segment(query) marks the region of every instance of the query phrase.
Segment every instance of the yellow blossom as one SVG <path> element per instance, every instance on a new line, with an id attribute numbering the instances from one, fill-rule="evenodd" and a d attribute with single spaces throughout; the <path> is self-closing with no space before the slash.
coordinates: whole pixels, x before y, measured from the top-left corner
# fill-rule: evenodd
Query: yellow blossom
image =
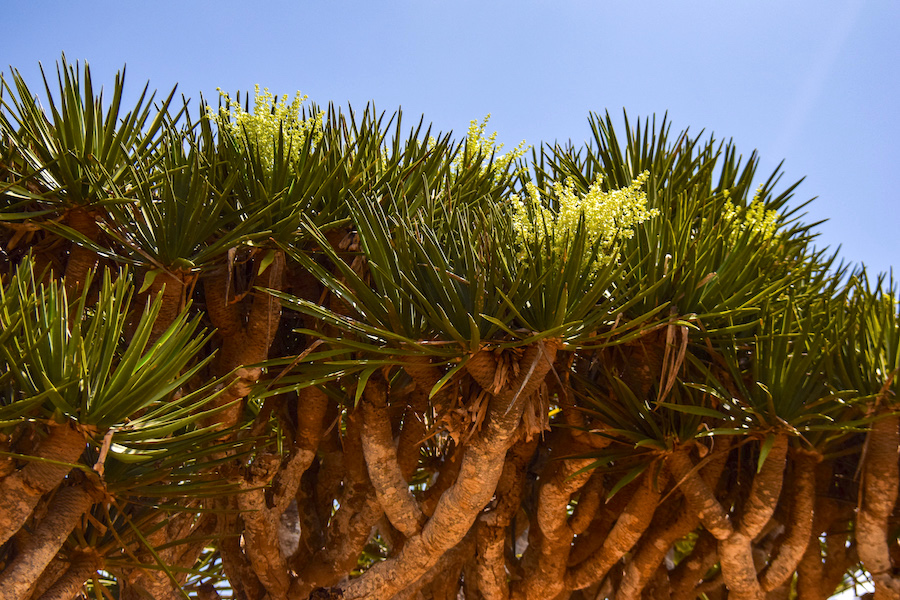
<path id="1" fill-rule="evenodd" d="M 776 234 L 778 226 L 778 214 L 776 210 L 767 210 L 761 196 L 763 186 L 760 184 L 749 206 L 741 212 L 732 202 L 726 189 L 725 195 L 726 201 L 724 207 L 723 217 L 726 222 L 736 224 L 731 237 L 736 238 L 744 232 L 750 230 L 753 234 L 758 236 L 765 241 L 772 239 Z"/>
<path id="2" fill-rule="evenodd" d="M 219 89 L 223 102 L 218 112 L 208 107 L 208 117 L 215 120 L 220 128 L 231 133 L 234 138 L 246 150 L 251 146 L 263 164 L 270 168 L 274 165 L 275 153 L 279 143 L 279 133 L 283 134 L 284 147 L 292 162 L 296 160 L 308 137 L 312 136 L 313 144 L 318 143 L 322 136 L 324 112 L 320 111 L 306 119 L 301 118 L 301 106 L 308 96 L 301 96 L 298 91 L 290 103 L 286 94 L 278 98 L 266 88 L 261 93 L 259 85 L 256 85 L 253 112 L 249 113 L 243 110 L 239 102 L 231 100 L 228 94 Z"/>
<path id="3" fill-rule="evenodd" d="M 602 190 L 602 178 L 598 178 L 583 195 L 577 192 L 571 179 L 554 182 L 552 190 L 558 209 L 554 211 L 541 201 L 541 192 L 531 183 L 527 183 L 525 199 L 513 195 L 513 226 L 523 244 L 542 242 L 549 237 L 554 248 L 562 256 L 566 255 L 564 245 L 577 228 L 583 216 L 588 247 L 599 246 L 601 261 L 617 258 L 611 254 L 613 244 L 618 237 L 630 238 L 634 236 L 636 226 L 659 214 L 658 209 L 647 209 L 647 195 L 640 189 L 649 178 L 649 172 L 645 171 L 636 177 L 628 187 L 607 191 Z"/>
<path id="4" fill-rule="evenodd" d="M 481 165 L 481 173 L 487 172 L 489 160 L 493 154 L 493 160 L 490 164 L 490 169 L 498 176 L 505 174 L 509 165 L 524 154 L 528 148 L 523 140 L 514 150 L 502 155 L 498 153 L 505 145 L 496 143 L 497 131 L 485 137 L 485 131 L 491 115 L 489 113 L 480 124 L 477 120 L 470 121 L 466 139 L 465 148 L 459 152 L 453 162 L 454 171 L 458 172 L 465 166 L 470 166 L 480 153 L 484 158 Z M 466 165 L 463 161 L 469 161 Z"/>

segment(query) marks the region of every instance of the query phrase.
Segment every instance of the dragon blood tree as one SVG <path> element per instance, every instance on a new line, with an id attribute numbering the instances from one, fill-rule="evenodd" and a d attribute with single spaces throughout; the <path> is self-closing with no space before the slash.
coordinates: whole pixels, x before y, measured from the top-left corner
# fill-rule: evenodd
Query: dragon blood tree
<path id="1" fill-rule="evenodd" d="M 503 153 L 477 121 L 461 141 L 368 107 L 360 114 L 258 91 L 253 104 L 222 94 L 217 107 L 174 106 L 174 91 L 157 103 L 147 90 L 126 108 L 123 71 L 106 99 L 94 88 L 89 67 L 61 60 L 57 85 L 44 84 L 42 103 L 16 70 L 2 82 L 0 136 L 0 599 L 145 598 L 342 599 L 825 599 L 868 577 L 876 599 L 900 597 L 897 503 L 900 322 L 894 281 L 847 268 L 813 245 L 815 235 L 791 199 L 796 185 L 777 192 L 777 172 L 757 186 L 755 153 L 744 162 L 732 145 L 671 132 L 666 120 L 625 121 L 623 138 L 608 116 L 590 116 L 590 141 L 582 147 L 549 145 Z"/>

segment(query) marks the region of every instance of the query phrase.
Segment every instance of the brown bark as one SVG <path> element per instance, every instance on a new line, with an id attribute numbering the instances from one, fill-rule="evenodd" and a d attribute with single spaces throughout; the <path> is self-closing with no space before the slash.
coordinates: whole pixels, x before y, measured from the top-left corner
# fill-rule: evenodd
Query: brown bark
<path id="1" fill-rule="evenodd" d="M 644 592 L 644 597 L 648 600 L 669 600 L 670 594 L 670 589 L 669 574 L 664 564 L 659 566 L 653 574 Z"/>
<path id="2" fill-rule="evenodd" d="M 394 557 L 373 566 L 364 575 L 350 583 L 344 591 L 344 599 L 388 599 L 427 572 L 447 550 L 453 547 L 465 536 L 479 513 L 491 499 L 502 471 L 506 453 L 518 428 L 525 401 L 540 388 L 554 360 L 558 346 L 556 342 L 541 341 L 526 348 L 519 364 L 519 372 L 501 392 L 491 399 L 485 419 L 479 431 L 469 439 L 457 480 L 441 497 L 432 515 L 419 534 L 409 539 L 400 552 Z"/>
<path id="3" fill-rule="evenodd" d="M 372 529 L 382 516 L 381 508 L 374 496 L 374 490 L 369 486 L 351 484 L 340 499 L 340 506 L 332 518 L 327 531 L 325 545 L 301 571 L 291 585 L 288 596 L 292 598 L 304 598 L 315 588 L 334 586 L 348 573 L 356 567 L 358 557 L 371 535 Z"/>
<path id="4" fill-rule="evenodd" d="M 840 535 L 826 536 L 826 559 L 824 565 L 823 585 L 829 597 L 844 580 L 845 574 L 859 564 L 858 550 L 856 545 L 848 547 L 846 531 L 847 521 L 844 521 L 845 531 Z"/>
<path id="5" fill-rule="evenodd" d="M 683 558 L 671 575 L 671 600 L 694 600 L 697 595 L 696 588 L 702 581 L 704 576 L 717 561 L 717 541 L 709 532 L 702 530 L 689 556 Z"/>
<path id="6" fill-rule="evenodd" d="M 639 488 L 641 483 L 639 479 L 637 482 L 632 482 L 619 491 L 614 497 L 599 506 L 592 520 L 585 531 L 579 534 L 573 543 L 573 547 L 569 557 L 569 567 L 574 566 L 584 561 L 597 552 L 614 526 L 616 521 Z M 597 484 L 602 487 L 603 479 L 602 473 L 596 478 L 600 480 Z M 590 481 L 587 486 L 592 486 Z"/>
<path id="7" fill-rule="evenodd" d="M 199 586 L 197 592 L 196 598 L 199 600 L 219 600 L 220 597 L 216 589 L 212 583 L 206 583 Z"/>
<path id="8" fill-rule="evenodd" d="M 587 430 L 602 429 L 602 424 L 594 421 L 589 422 L 575 402 L 570 385 L 570 375 L 572 371 L 572 365 L 575 359 L 575 353 L 571 353 L 558 360 L 555 366 L 554 375 L 548 378 L 548 383 L 551 390 L 556 392 L 563 422 L 576 442 L 585 446 L 600 449 L 607 447 L 610 443 L 609 439 L 593 434 Z"/>
<path id="9" fill-rule="evenodd" d="M 860 492 L 862 498 L 856 525 L 856 538 L 859 554 L 866 569 L 870 574 L 875 585 L 875 600 L 900 599 L 900 577 L 894 576 L 889 547 L 889 527 L 888 520 L 895 506 L 900 485 L 900 469 L 898 465 L 898 450 L 900 446 L 900 416 L 890 415 L 872 423 L 867 441 L 863 480 Z"/>
<path id="10" fill-rule="evenodd" d="M 791 516 L 789 527 L 784 540 L 779 545 L 777 554 L 762 575 L 760 581 L 763 591 L 771 591 L 788 581 L 796 570 L 809 544 L 813 528 L 815 497 L 815 478 L 816 466 L 822 456 L 816 452 L 796 450 L 794 454 L 793 486 Z"/>
<path id="11" fill-rule="evenodd" d="M 755 477 L 741 517 L 739 529 L 725 539 L 719 539 L 719 557 L 724 581 L 734 599 L 762 600 L 764 596 L 762 588 L 757 577 L 757 571 L 753 555 L 753 540 L 765 527 L 775 510 L 781 491 L 788 442 L 786 434 L 778 434 L 762 467 Z"/>
<path id="12" fill-rule="evenodd" d="M 11 474 L 16 470 L 15 461 L 11 456 L 0 455 L 0 483 L 6 477 Z M 0 452 L 11 452 L 12 447 L 10 437 L 0 432 Z"/>
<path id="13" fill-rule="evenodd" d="M 12 561 L 0 575 L 0 600 L 25 600 L 30 589 L 41 574 L 54 557 L 70 534 L 93 504 L 93 499 L 90 493 L 81 486 L 62 488 L 51 502 L 47 515 L 38 525 L 34 533 Z"/>
<path id="14" fill-rule="evenodd" d="M 571 589 L 582 589 L 604 578 L 613 565 L 634 547 L 649 525 L 661 498 L 661 491 L 653 480 L 653 468 L 649 467 L 642 477 L 642 483 L 626 507 L 607 537 L 602 547 L 589 558 L 569 571 L 566 576 L 566 585 Z M 659 486 L 665 485 L 665 476 L 660 476 Z"/>
<path id="15" fill-rule="evenodd" d="M 241 519 L 238 514 L 233 513 L 222 516 L 222 529 L 227 535 L 222 540 L 220 547 L 224 571 L 233 589 L 237 598 L 244 597 L 250 599 L 262 598 L 266 593 L 249 560 L 242 550 L 240 536 L 235 533 L 241 531 Z M 228 503 L 231 510 L 237 510 L 236 499 L 230 498 Z"/>
<path id="16" fill-rule="evenodd" d="M 637 600 L 655 571 L 674 544 L 695 530 L 701 523 L 700 515 L 684 500 L 686 505 L 676 512 L 677 516 L 672 524 L 668 526 L 661 522 L 657 533 L 652 536 L 646 536 L 637 549 L 633 558 L 626 566 L 615 600 Z M 729 454 L 730 445 L 727 439 L 717 442 L 717 447 L 706 459 L 706 464 L 699 472 L 698 480 L 708 489 L 715 489 L 723 471 Z M 678 485 L 679 480 L 673 471 L 673 477 Z M 668 465 L 671 473 L 672 466 L 670 461 Z"/>
<path id="17" fill-rule="evenodd" d="M 148 345 L 155 343 L 174 321 L 177 316 L 184 308 L 186 304 L 186 291 L 195 277 L 190 273 L 180 269 L 164 270 L 156 276 L 146 293 L 147 298 L 151 303 L 161 291 L 162 300 L 159 312 L 153 325 Z M 143 306 L 139 305 L 138 309 L 143 311 Z"/>
<path id="18" fill-rule="evenodd" d="M 433 388 L 445 374 L 438 366 L 432 364 L 430 359 L 426 356 L 403 356 L 402 360 L 404 369 L 413 381 L 416 389 L 427 401 Z M 453 383 L 448 381 L 435 395 L 431 400 L 437 408 L 439 413 L 441 408 L 449 408 L 450 389 Z"/>
<path id="19" fill-rule="evenodd" d="M 287 560 L 296 554 L 300 548 L 307 549 L 313 531 L 311 526 L 313 519 L 309 518 L 301 524 L 301 518 L 312 517 L 316 507 L 306 502 L 304 493 L 299 492 L 304 475 L 313 463 L 323 435 L 324 420 L 330 406 L 328 396 L 317 387 L 302 388 L 298 393 L 297 408 L 297 427 L 292 451 L 285 463 L 275 476 L 267 509 L 278 524 L 278 533 L 279 545 Z"/>
<path id="20" fill-rule="evenodd" d="M 421 503 L 422 509 L 424 514 L 429 517 L 433 514 L 436 507 L 442 496 L 454 483 L 457 479 L 465 451 L 465 446 L 455 446 L 444 459 L 443 463 L 439 468 L 436 482 L 429 487 L 425 492 Z"/>
<path id="21" fill-rule="evenodd" d="M 146 536 L 147 542 L 153 546 L 160 560 L 165 564 L 175 568 L 174 573 L 175 582 L 165 571 L 156 569 L 138 568 L 126 570 L 122 594 L 124 600 L 141 600 L 149 595 L 155 599 L 177 600 L 180 596 L 179 586 L 187 580 L 187 573 L 178 571 L 177 567 L 188 569 L 192 567 L 208 541 L 202 540 L 191 543 L 163 546 L 194 535 L 203 538 L 214 533 L 216 526 L 216 516 L 207 513 L 197 518 L 197 514 L 186 511 L 169 516 L 161 510 L 155 515 L 154 524 L 157 529 Z M 147 548 L 139 548 L 137 555 L 140 561 L 149 564 L 156 564 L 156 559 Z M 199 502 L 190 501 L 184 504 L 185 509 L 201 507 Z"/>
<path id="22" fill-rule="evenodd" d="M 38 600 L 70 600 L 78 594 L 88 580 L 96 574 L 97 570 L 102 567 L 102 560 L 95 552 L 85 552 L 77 555 L 62 576 L 44 593 L 40 596 Z"/>
<path id="23" fill-rule="evenodd" d="M 215 400 L 216 406 L 233 405 L 216 415 L 216 420 L 224 428 L 230 427 L 239 421 L 243 408 L 240 402 L 234 402 L 245 397 L 261 374 L 260 368 L 249 366 L 267 360 L 269 350 L 280 322 L 281 308 L 280 301 L 264 291 L 253 291 L 249 307 L 244 307 L 229 299 L 231 278 L 223 272 L 211 277 L 204 285 L 207 313 L 222 339 L 220 352 L 215 363 L 219 376 L 229 376 Z M 277 251 L 273 261 L 264 272 L 255 278 L 254 285 L 262 288 L 281 289 L 285 261 L 283 252 Z M 246 321 L 242 311 L 247 308 Z M 253 269 L 257 268 L 258 263 L 254 262 Z"/>
<path id="24" fill-rule="evenodd" d="M 699 585 L 696 589 L 697 597 L 702 597 L 704 596 L 710 600 L 727 600 L 729 597 L 728 589 L 724 583 L 721 574 Z"/>
<path id="25" fill-rule="evenodd" d="M 456 600 L 458 596 L 460 574 L 464 566 L 472 557 L 476 550 L 474 528 L 464 537 L 462 541 L 443 555 L 438 562 L 413 584 L 396 594 L 392 600 L 404 600 L 416 598 L 432 598 L 436 600 Z"/>
<path id="26" fill-rule="evenodd" d="M 596 469 L 591 473 L 591 477 L 580 493 L 576 507 L 570 520 L 569 525 L 576 536 L 583 534 L 587 530 L 597 513 L 603 499 L 603 479 Z"/>
<path id="27" fill-rule="evenodd" d="M 831 595 L 824 591 L 823 578 L 823 568 L 818 535 L 814 533 L 798 566 L 797 591 L 799 600 L 824 600 Z"/>
<path id="28" fill-rule="evenodd" d="M 827 462 L 819 466 L 817 475 L 818 489 L 815 501 L 815 512 L 812 532 L 805 552 L 797 569 L 797 591 L 799 600 L 824 600 L 830 597 L 843 574 L 843 568 L 836 574 L 831 572 L 847 553 L 846 544 L 848 540 L 847 519 L 853 514 L 853 507 L 843 506 L 836 500 L 825 495 L 828 485 L 832 478 L 832 468 Z M 820 537 L 825 534 L 825 563 L 823 559 Z M 838 582 L 832 579 L 837 574 Z"/>
<path id="29" fill-rule="evenodd" d="M 323 435 L 324 420 L 329 408 L 329 400 L 326 394 L 316 387 L 308 387 L 298 391 L 298 424 L 293 449 L 285 465 L 276 475 L 273 487 L 273 511 L 280 516 L 292 501 L 296 498 L 302 477 L 314 460 Z"/>
<path id="30" fill-rule="evenodd" d="M 98 259 L 97 255 L 94 251 L 72 242 L 66 266 L 65 275 L 65 286 L 66 292 L 70 299 L 79 294 L 90 270 L 96 267 Z M 99 237 L 100 230 L 92 210 L 81 207 L 70 209 L 66 216 L 67 225 L 95 243 Z"/>
<path id="31" fill-rule="evenodd" d="M 533 568 L 529 569 L 522 581 L 516 583 L 513 588 L 513 598 L 531 600 L 554 597 L 566 589 L 567 580 L 565 576 L 574 533 L 568 523 L 567 509 L 572 496 L 586 484 L 592 475 L 591 471 L 577 472 L 594 462 L 593 458 L 555 460 L 548 464 L 542 475 L 543 482 L 538 493 L 538 501 L 533 530 L 539 534 L 534 536 L 534 543 L 529 542 L 529 551 L 534 546 L 539 554 Z"/>
<path id="32" fill-rule="evenodd" d="M 397 461 L 404 480 L 409 481 L 415 473 L 419 463 L 420 447 L 426 436 L 427 431 L 425 417 L 429 405 L 427 395 L 421 392 L 418 388 L 414 388 L 411 394 L 409 403 L 404 409 L 402 426 L 397 444 Z"/>
<path id="33" fill-rule="evenodd" d="M 365 458 L 369 476 L 380 504 L 391 524 L 407 538 L 411 537 L 420 531 L 425 519 L 417 500 L 412 494 L 400 468 L 394 443 L 386 403 L 387 390 L 384 382 L 373 377 L 367 381 L 362 404 L 363 422 L 362 447 Z"/>
<path id="34" fill-rule="evenodd" d="M 4 544 L 10 537 L 16 533 L 31 515 L 42 496 L 52 490 L 62 482 L 71 469 L 67 466 L 36 461 L 30 461 L 22 469 L 7 476 L 0 483 L 0 545 Z M 65 424 L 60 425 L 52 424 L 49 430 L 49 434 L 39 445 L 33 455 L 38 458 L 46 459 L 65 463 L 75 463 L 85 449 L 85 440 L 82 434 Z"/>
<path id="35" fill-rule="evenodd" d="M 241 483 L 242 491 L 237 497 L 238 506 L 242 512 L 241 517 L 244 524 L 244 551 L 250 562 L 258 579 L 272 598 L 284 597 L 290 583 L 286 561 L 280 549 L 278 532 L 279 528 L 279 516 L 270 511 L 266 503 L 264 486 L 268 484 L 274 476 L 280 460 L 274 456 L 257 458 L 251 468 L 250 476 Z"/>
<path id="36" fill-rule="evenodd" d="M 786 434 L 780 433 L 775 436 L 775 440 L 761 468 L 754 478 L 749 495 L 744 504 L 744 509 L 740 521 L 740 531 L 751 540 L 760 534 L 772 516 L 780 498 L 788 446 L 788 439 Z"/>
<path id="37" fill-rule="evenodd" d="M 65 573 L 70 566 L 70 562 L 62 556 L 62 553 L 58 553 L 51 561 L 34 583 L 31 588 L 25 595 L 29 598 L 38 598 L 54 585 Z"/>
<path id="38" fill-rule="evenodd" d="M 314 589 L 334 586 L 349 572 L 356 567 L 358 556 L 371 536 L 372 530 L 383 514 L 368 475 L 362 449 L 361 435 L 363 430 L 361 411 L 354 411 L 347 416 L 346 433 L 343 439 L 343 458 L 342 463 L 344 472 L 343 491 L 339 496 L 339 506 L 330 519 L 325 535 L 323 547 L 314 554 L 311 561 L 304 565 L 291 585 L 289 592 L 290 598 L 304 598 Z M 326 501 L 330 503 L 335 496 L 327 496 Z"/>
<path id="39" fill-rule="evenodd" d="M 758 582 L 752 550 L 752 538 L 741 531 L 737 531 L 724 540 L 719 540 L 719 557 L 724 581 L 729 590 L 729 598 L 753 600 L 762 600 L 764 596 Z"/>
<path id="40" fill-rule="evenodd" d="M 727 512 L 722 506 L 710 487 L 699 475 L 689 455 L 690 448 L 683 448 L 668 456 L 668 466 L 682 492 L 687 500 L 691 510 L 695 512 L 704 526 L 715 537 L 720 540 L 727 539 L 734 531 Z"/>
<path id="41" fill-rule="evenodd" d="M 616 600 L 635 600 L 641 597 L 641 593 L 648 584 L 653 574 L 673 545 L 695 530 L 700 522 L 699 517 L 689 511 L 684 511 L 672 524 L 653 536 L 643 541 L 638 548 L 633 559 L 625 567 L 623 577 L 618 589 Z"/>
<path id="42" fill-rule="evenodd" d="M 769 453 L 759 472 L 754 478 L 738 528 L 733 526 L 727 512 L 709 488 L 697 474 L 687 453 L 680 451 L 670 456 L 670 465 L 674 474 L 682 483 L 682 490 L 692 508 L 697 513 L 706 529 L 719 540 L 719 558 L 725 583 L 735 600 L 761 600 L 764 596 L 757 577 L 753 554 L 753 540 L 764 528 L 773 514 L 781 492 L 788 440 L 785 434 L 777 434 Z"/>
<path id="43" fill-rule="evenodd" d="M 533 455 L 537 445 L 536 440 L 527 441 L 519 440 L 509 451 L 496 491 L 496 504 L 492 510 L 484 512 L 479 516 L 475 529 L 475 536 L 477 552 L 474 568 L 477 586 L 482 596 L 488 600 L 505 599 L 509 597 L 509 590 L 507 580 L 507 563 L 506 544 L 510 524 L 520 508 L 521 500 L 527 477 L 527 466 Z"/>

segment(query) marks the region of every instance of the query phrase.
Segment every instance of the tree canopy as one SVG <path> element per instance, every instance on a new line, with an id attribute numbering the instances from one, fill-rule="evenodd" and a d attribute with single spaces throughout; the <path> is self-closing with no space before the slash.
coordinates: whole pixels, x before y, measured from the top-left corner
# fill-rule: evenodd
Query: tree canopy
<path id="1" fill-rule="evenodd" d="M 616 121 L 607 113 L 588 115 L 588 142 L 501 149 L 478 120 L 461 139 L 367 106 L 360 112 L 256 90 L 255 98 L 225 94 L 196 106 L 145 90 L 126 107 L 123 69 L 107 97 L 94 86 L 89 67 L 62 59 L 38 91 L 13 70 L 0 87 L 0 598 L 476 599 L 827 598 L 868 577 L 878 599 L 900 597 L 897 499 L 900 332 L 896 283 L 815 246 L 815 227 L 778 172 L 759 178 L 756 158 L 702 133 L 674 132 L 666 117 Z"/>

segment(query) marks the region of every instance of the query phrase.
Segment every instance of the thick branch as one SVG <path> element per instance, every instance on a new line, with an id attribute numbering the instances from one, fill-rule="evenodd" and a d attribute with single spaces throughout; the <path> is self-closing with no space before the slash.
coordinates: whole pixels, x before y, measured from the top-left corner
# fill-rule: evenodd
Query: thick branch
<path id="1" fill-rule="evenodd" d="M 313 461 L 322 438 L 324 421 L 329 405 L 328 396 L 317 387 L 307 387 L 298 391 L 297 408 L 298 425 L 293 450 L 286 464 L 279 472 L 274 480 L 273 509 L 279 516 L 284 513 L 291 501 L 295 499 L 302 477 Z"/>
<path id="2" fill-rule="evenodd" d="M 745 502 L 739 529 L 747 538 L 752 539 L 759 535 L 770 519 L 777 505 L 781 492 L 788 445 L 788 439 L 786 434 L 780 433 L 775 436 L 774 442 L 759 472 L 754 478 L 748 498 Z"/>
<path id="3" fill-rule="evenodd" d="M 661 475 L 658 488 L 652 474 L 651 467 L 644 474 L 642 483 L 622 513 L 600 549 L 589 558 L 571 570 L 566 576 L 566 584 L 569 589 L 582 589 L 604 578 L 611 567 L 633 548 L 649 525 L 660 500 L 661 494 L 660 487 L 665 486 L 665 477 Z"/>
<path id="4" fill-rule="evenodd" d="M 65 272 L 65 286 L 68 296 L 72 298 L 79 293 L 87 277 L 89 271 L 97 265 L 98 256 L 94 251 L 73 242 L 71 246 Z M 66 216 L 67 225 L 92 241 L 96 242 L 99 237 L 100 231 L 94 214 L 90 209 L 78 207 L 69 211 Z"/>
<path id="5" fill-rule="evenodd" d="M 443 494 L 430 518 L 420 534 L 409 539 L 397 556 L 373 566 L 361 577 L 351 582 L 344 592 L 344 598 L 348 600 L 362 598 L 387 600 L 431 568 L 444 552 L 456 545 L 467 533 L 478 514 L 491 499 L 500 477 L 507 450 L 517 429 L 525 401 L 540 387 L 554 360 L 557 348 L 554 342 L 542 341 L 527 347 L 521 359 L 519 373 L 501 393 L 491 399 L 482 429 L 469 440 L 456 482 Z"/>
<path id="6" fill-rule="evenodd" d="M 313 589 L 336 585 L 345 574 L 355 568 L 359 554 L 369 539 L 374 525 L 381 519 L 383 512 L 368 477 L 360 439 L 362 434 L 361 411 L 354 411 L 347 416 L 346 435 L 342 438 L 344 450 L 341 463 L 344 471 L 343 491 L 340 496 L 339 507 L 332 516 L 325 534 L 324 548 L 315 554 L 312 561 L 304 565 L 298 576 L 291 585 L 289 598 L 305 598 Z M 330 503 L 335 496 L 329 496 L 325 499 Z"/>
<path id="7" fill-rule="evenodd" d="M 285 559 L 280 548 L 278 532 L 279 526 L 279 516 L 269 509 L 266 503 L 264 486 L 271 480 L 277 467 L 278 457 L 262 457 L 255 461 L 251 468 L 251 476 L 241 483 L 243 490 L 237 497 L 238 505 L 242 512 L 241 516 L 245 526 L 243 534 L 244 542 L 244 552 L 250 561 L 256 575 L 271 597 L 278 598 L 284 596 L 290 583 Z"/>
<path id="8" fill-rule="evenodd" d="M 898 427 L 900 420 L 895 414 L 874 422 L 871 426 L 867 442 L 867 450 L 864 467 L 865 471 L 861 492 L 862 500 L 857 520 L 856 538 L 859 554 L 866 569 L 871 575 L 875 584 L 875 600 L 900 597 L 900 578 L 893 576 L 889 545 L 889 529 L 888 520 L 895 505 L 900 484 L 900 470 L 898 466 L 898 449 L 900 445 L 900 431 Z"/>
<path id="9" fill-rule="evenodd" d="M 776 435 L 774 442 L 760 470 L 754 478 L 749 495 L 744 504 L 744 509 L 739 528 L 726 538 L 719 541 L 719 557 L 724 581 L 733 600 L 763 600 L 764 594 L 758 579 L 756 567 L 753 556 L 753 542 L 769 521 L 776 508 L 781 492 L 788 440 L 786 434 L 781 433 Z"/>
<path id="10" fill-rule="evenodd" d="M 625 567 L 622 580 L 618 588 L 616 600 L 634 600 L 641 598 L 641 594 L 655 571 L 674 544 L 695 530 L 700 522 L 699 516 L 688 510 L 681 513 L 674 523 L 654 536 L 642 541 L 636 552 L 634 557 Z"/>
<path id="11" fill-rule="evenodd" d="M 36 461 L 29 461 L 24 468 L 9 475 L 0 482 L 0 546 L 17 532 L 30 516 L 41 497 L 59 485 L 71 469 L 67 466 Z M 85 448 L 85 441 L 83 435 L 66 425 L 52 425 L 48 437 L 41 442 L 34 454 L 34 457 L 72 464 L 79 458 Z"/>
<path id="12" fill-rule="evenodd" d="M 62 488 L 50 504 L 47 516 L 40 523 L 34 533 L 15 558 L 0 575 L 0 600 L 24 600 L 31 587 L 54 557 L 74 528 L 79 524 L 82 517 L 91 507 L 93 503 L 92 495 L 81 486 Z"/>
<path id="13" fill-rule="evenodd" d="M 186 301 L 186 289 L 193 280 L 195 276 L 186 271 L 178 269 L 164 271 L 156 276 L 146 295 L 152 302 L 162 290 L 163 297 L 159 312 L 153 325 L 150 337 L 147 345 L 151 347 L 174 321 L 176 317 L 184 308 Z M 139 306 L 138 310 L 143 310 L 143 306 Z"/>
<path id="14" fill-rule="evenodd" d="M 717 561 L 717 541 L 708 531 L 702 530 L 689 556 L 683 558 L 672 574 L 671 596 L 673 600 L 693 600 L 697 597 L 696 586 L 702 582 L 704 576 Z"/>
<path id="15" fill-rule="evenodd" d="M 578 499 L 578 503 L 569 522 L 569 525 L 576 536 L 583 534 L 587 530 L 594 518 L 601 504 L 603 492 L 603 479 L 598 470 L 594 470 L 588 482 L 581 491 Z"/>
<path id="16" fill-rule="evenodd" d="M 727 539 L 734 531 L 727 512 L 719 502 L 709 485 L 699 476 L 689 455 L 689 448 L 685 448 L 672 453 L 668 459 L 668 466 L 692 510 L 694 510 L 707 530 L 720 540 Z"/>
<path id="17" fill-rule="evenodd" d="M 364 401 L 362 405 L 363 419 L 362 447 L 369 475 L 382 508 L 393 526 L 408 538 L 418 533 L 425 521 L 425 517 L 401 472 L 392 436 L 391 425 L 387 412 L 386 401 L 387 390 L 384 382 L 372 377 L 367 383 L 364 392 Z"/>
<path id="18" fill-rule="evenodd" d="M 97 571 L 103 565 L 100 558 L 94 551 L 78 554 L 65 572 L 44 594 L 40 596 L 38 600 L 69 600 L 75 597 L 82 589 L 86 581 L 95 575 Z"/>
<path id="19" fill-rule="evenodd" d="M 222 339 L 221 351 L 214 362 L 219 375 L 231 375 L 215 399 L 216 406 L 223 406 L 246 396 L 262 372 L 258 367 L 247 367 L 267 359 L 269 350 L 279 325 L 281 312 L 280 301 L 264 291 L 254 291 L 245 324 L 243 320 L 241 306 L 228 300 L 229 280 L 227 273 L 222 273 L 209 280 L 205 287 L 208 314 Z M 281 289 L 284 266 L 283 252 L 277 251 L 273 261 L 264 272 L 256 277 L 254 284 L 260 288 Z M 224 427 L 232 426 L 239 421 L 242 409 L 239 402 L 216 415 L 217 422 Z M 258 268 L 259 262 L 255 261 L 252 268 Z"/>
<path id="20" fill-rule="evenodd" d="M 540 535 L 536 540 L 539 550 L 538 562 L 526 574 L 525 578 L 513 587 L 513 598 L 532 600 L 554 597 L 562 591 L 567 583 L 565 574 L 574 533 L 568 524 L 567 508 L 572 495 L 583 487 L 591 477 L 591 471 L 578 472 L 594 462 L 593 458 L 573 459 L 550 462 L 542 478 L 544 482 L 539 489 L 536 520 Z"/>
<path id="21" fill-rule="evenodd" d="M 809 544 L 813 528 L 815 495 L 815 477 L 816 465 L 821 459 L 821 455 L 815 452 L 796 450 L 794 462 L 794 486 L 792 496 L 791 518 L 787 535 L 780 545 L 776 556 L 762 575 L 760 582 L 764 591 L 773 590 L 786 582 L 796 570 Z"/>
<path id="22" fill-rule="evenodd" d="M 645 536 L 632 559 L 626 566 L 615 600 L 637 600 L 655 571 L 674 544 L 695 530 L 700 524 L 700 517 L 685 499 L 686 505 L 671 525 L 667 527 L 660 522 L 661 531 L 654 536 Z M 715 488 L 725 466 L 729 452 L 728 440 L 717 441 L 718 448 L 708 456 L 706 466 L 700 470 L 699 480 L 708 488 Z"/>
<path id="23" fill-rule="evenodd" d="M 507 581 L 506 544 L 510 523 L 520 508 L 522 496 L 527 478 L 527 466 L 533 455 L 537 445 L 537 440 L 526 441 L 522 440 L 515 444 L 509 451 L 496 491 L 496 505 L 492 510 L 481 513 L 475 528 L 477 552 L 474 568 L 477 586 L 482 596 L 487 600 L 504 600 L 509 597 L 509 589 Z"/>

